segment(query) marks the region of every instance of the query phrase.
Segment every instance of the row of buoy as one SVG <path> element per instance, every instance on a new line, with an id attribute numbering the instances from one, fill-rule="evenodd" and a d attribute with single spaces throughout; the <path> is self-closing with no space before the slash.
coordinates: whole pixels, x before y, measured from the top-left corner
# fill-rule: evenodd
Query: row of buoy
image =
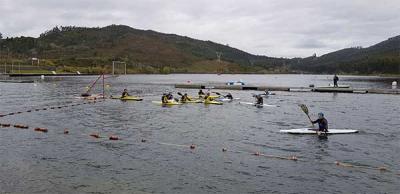
<path id="1" fill-rule="evenodd" d="M 50 110 L 59 109 L 70 107 L 80 106 L 81 105 L 90 104 L 98 102 L 102 102 L 103 101 L 99 101 L 93 100 L 95 101 L 90 101 L 82 103 L 71 104 L 67 105 L 59 106 L 41 108 L 37 108 L 32 110 L 28 110 L 23 112 L 21 111 L 8 113 L 6 114 L 0 114 L 0 118 L 3 117 L 19 114 L 21 114 L 25 112 L 30 113 L 34 111 Z"/>
<path id="2" fill-rule="evenodd" d="M 379 167 L 361 166 L 343 162 L 336 161 L 333 163 L 337 166 L 348 168 L 364 169 L 373 170 L 378 170 L 382 172 L 389 172 L 388 168 L 383 166 Z M 248 153 L 255 156 L 261 156 L 274 159 L 278 159 L 294 161 L 299 161 L 298 157 L 294 155 L 290 156 L 281 156 L 265 154 L 260 152 L 241 152 L 244 153 Z M 158 144 L 163 145 L 181 147 L 186 147 L 190 149 L 190 150 L 194 150 L 197 149 L 197 145 L 193 144 L 187 145 L 176 144 L 168 143 L 158 142 Z M 13 124 L 15 125 L 4 123 L 0 123 L 1 128 L 2 127 L 9 127 L 13 126 L 15 128 L 28 129 L 29 127 L 30 126 L 19 124 Z M 115 135 L 112 135 L 108 136 L 108 140 L 114 141 L 123 140 L 118 136 Z M 103 136 L 102 137 L 99 133 L 95 132 L 94 133 L 90 133 L 89 136 L 97 139 L 98 138 L 107 138 Z M 36 131 L 45 133 L 49 132 L 47 128 L 43 128 L 37 127 L 33 129 Z M 65 134 L 69 134 L 69 129 L 65 128 L 63 132 Z M 228 150 L 225 146 L 223 149 L 222 147 L 222 152 L 227 152 Z M 146 139 L 142 139 L 140 140 L 142 143 L 146 143 L 147 141 Z M 400 176 L 400 173 L 395 174 Z"/>

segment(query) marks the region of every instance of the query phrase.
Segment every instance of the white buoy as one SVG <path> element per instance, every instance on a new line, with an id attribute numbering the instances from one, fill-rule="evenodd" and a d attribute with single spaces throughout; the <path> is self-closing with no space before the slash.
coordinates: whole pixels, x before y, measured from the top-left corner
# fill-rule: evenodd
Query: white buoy
<path id="1" fill-rule="evenodd" d="M 43 75 L 41 75 L 41 79 L 44 80 L 45 76 Z"/>
<path id="2" fill-rule="evenodd" d="M 392 84 L 392 89 L 396 89 L 397 87 L 397 81 L 393 81 Z"/>

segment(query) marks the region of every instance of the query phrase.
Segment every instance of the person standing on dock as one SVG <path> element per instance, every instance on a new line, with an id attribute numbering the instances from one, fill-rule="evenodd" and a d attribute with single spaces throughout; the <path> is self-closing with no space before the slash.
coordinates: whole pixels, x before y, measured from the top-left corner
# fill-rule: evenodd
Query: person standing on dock
<path id="1" fill-rule="evenodd" d="M 335 73 L 333 80 L 334 83 L 334 87 L 338 87 L 338 83 L 339 79 L 337 75 Z"/>

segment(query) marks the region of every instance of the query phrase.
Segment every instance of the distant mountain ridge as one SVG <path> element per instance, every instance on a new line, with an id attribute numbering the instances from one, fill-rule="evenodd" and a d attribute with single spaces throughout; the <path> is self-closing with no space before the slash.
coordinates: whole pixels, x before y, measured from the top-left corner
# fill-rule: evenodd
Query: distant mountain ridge
<path id="1" fill-rule="evenodd" d="M 6 56 L 5 48 L 7 48 L 7 59 L 11 59 L 28 64 L 31 57 L 41 58 L 41 66 L 51 67 L 61 71 L 79 71 L 89 73 L 97 73 L 101 71 L 110 72 L 110 64 L 114 60 L 128 63 L 128 73 L 294 73 L 298 72 L 307 73 L 332 73 L 336 72 L 351 73 L 383 73 L 400 74 L 400 36 L 394 37 L 367 48 L 352 48 L 344 49 L 318 57 L 297 58 L 289 59 L 255 55 L 224 45 L 208 41 L 198 40 L 183 36 L 161 33 L 150 30 L 140 30 L 122 25 L 112 25 L 100 28 L 92 28 L 68 26 L 62 27 L 56 27 L 42 34 L 38 38 L 26 37 L 7 38 L 1 40 L 0 45 L 1 50 L 0 59 L 4 63 Z M 219 61 L 217 53 L 222 53 Z"/>

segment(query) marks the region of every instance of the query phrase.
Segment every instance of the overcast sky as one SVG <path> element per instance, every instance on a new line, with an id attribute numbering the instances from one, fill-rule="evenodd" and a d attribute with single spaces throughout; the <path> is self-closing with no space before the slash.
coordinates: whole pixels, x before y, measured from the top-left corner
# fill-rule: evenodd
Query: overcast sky
<path id="1" fill-rule="evenodd" d="M 162 32 L 188 36 L 196 39 L 209 40 L 224 44 L 255 54 L 280 57 L 305 57 L 316 53 L 320 55 L 346 47 L 359 46 L 366 47 L 384 40 L 390 37 L 400 35 L 400 0 L 0 0 L 0 32 L 5 36 L 32 36 L 37 37 L 41 33 L 57 25 L 94 26 L 106 26 L 112 24 L 122 24 L 141 29 L 150 29 Z"/>

